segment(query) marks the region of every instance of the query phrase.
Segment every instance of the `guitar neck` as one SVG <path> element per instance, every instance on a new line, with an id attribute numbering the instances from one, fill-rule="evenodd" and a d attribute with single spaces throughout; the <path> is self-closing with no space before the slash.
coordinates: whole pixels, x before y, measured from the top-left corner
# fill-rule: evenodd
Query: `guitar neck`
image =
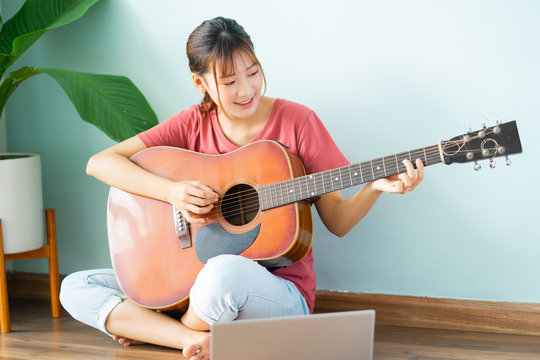
<path id="1" fill-rule="evenodd" d="M 261 186 L 258 190 L 261 210 L 266 210 L 315 197 L 331 192 L 351 187 L 404 172 L 406 168 L 402 161 L 407 159 L 414 163 L 416 159 L 421 159 L 425 167 L 443 162 L 444 157 L 439 144 L 379 158 L 364 162 L 299 177 L 281 182 Z"/>

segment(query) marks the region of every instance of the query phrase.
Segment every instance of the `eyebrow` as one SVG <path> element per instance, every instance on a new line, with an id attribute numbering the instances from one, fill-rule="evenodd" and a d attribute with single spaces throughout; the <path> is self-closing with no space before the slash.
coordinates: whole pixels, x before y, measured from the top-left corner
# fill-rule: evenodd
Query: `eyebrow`
<path id="1" fill-rule="evenodd" d="M 226 74 L 222 76 L 218 77 L 218 80 L 224 79 L 235 76 L 237 74 L 233 72 L 234 73 L 228 74 Z M 253 68 L 253 67 L 259 65 L 255 62 L 253 62 L 247 69 L 248 71 Z"/>

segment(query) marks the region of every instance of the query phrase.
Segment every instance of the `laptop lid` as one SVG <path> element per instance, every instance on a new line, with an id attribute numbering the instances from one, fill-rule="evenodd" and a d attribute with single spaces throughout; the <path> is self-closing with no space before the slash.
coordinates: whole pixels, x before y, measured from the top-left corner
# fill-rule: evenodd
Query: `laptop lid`
<path id="1" fill-rule="evenodd" d="M 228 323 L 217 323 L 211 326 L 211 360 L 286 360 L 290 359 L 301 360 L 327 360 L 331 359 L 350 360 L 372 360 L 375 316 L 375 311 L 371 310 L 357 311 L 262 319 L 240 320 Z"/>

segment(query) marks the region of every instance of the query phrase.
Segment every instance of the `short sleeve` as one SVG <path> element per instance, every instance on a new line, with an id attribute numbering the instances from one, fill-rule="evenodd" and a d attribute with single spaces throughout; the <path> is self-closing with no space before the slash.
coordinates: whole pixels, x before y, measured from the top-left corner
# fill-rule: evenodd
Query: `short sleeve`
<path id="1" fill-rule="evenodd" d="M 147 147 L 160 146 L 171 146 L 183 148 L 188 148 L 194 137 L 198 135 L 196 133 L 197 128 L 196 124 L 200 121 L 201 114 L 197 104 L 169 118 L 148 130 L 137 135 Z"/>
<path id="2" fill-rule="evenodd" d="M 337 146 L 324 125 L 317 115 L 311 110 L 300 130 L 298 138 L 298 153 L 305 167 L 306 173 L 314 173 L 349 165 L 349 162 L 342 153 Z"/>

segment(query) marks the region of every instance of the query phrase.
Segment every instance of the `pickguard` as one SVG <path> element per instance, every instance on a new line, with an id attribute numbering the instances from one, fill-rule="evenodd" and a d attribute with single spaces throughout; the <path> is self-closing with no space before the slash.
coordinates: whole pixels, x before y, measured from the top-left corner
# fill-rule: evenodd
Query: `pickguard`
<path id="1" fill-rule="evenodd" d="M 211 258 L 223 254 L 232 254 L 237 255 L 243 252 L 254 243 L 259 233 L 261 224 L 259 224 L 254 228 L 244 233 L 236 234 L 232 234 L 228 232 L 218 223 L 214 223 L 202 227 L 198 230 L 195 236 L 195 250 L 197 258 L 203 263 L 205 263 Z"/>

